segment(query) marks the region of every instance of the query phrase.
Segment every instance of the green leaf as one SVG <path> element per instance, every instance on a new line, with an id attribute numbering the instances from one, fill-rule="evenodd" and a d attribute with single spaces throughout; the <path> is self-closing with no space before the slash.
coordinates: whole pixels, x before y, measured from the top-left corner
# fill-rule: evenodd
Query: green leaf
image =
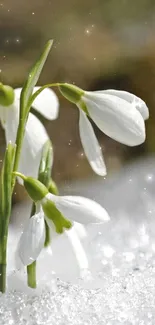
<path id="1" fill-rule="evenodd" d="M 13 166 L 16 148 L 16 146 L 9 143 L 6 149 L 3 165 L 1 177 L 1 186 L 3 205 L 3 217 L 6 218 L 2 221 L 4 221 L 4 231 L 3 236 L 5 232 L 5 231 L 8 227 L 9 219 L 11 211 L 11 207 L 12 187 L 12 176 Z"/>
<path id="2" fill-rule="evenodd" d="M 51 242 L 50 233 L 50 229 L 45 219 L 45 240 L 44 247 L 48 247 L 49 246 Z"/>
<path id="3" fill-rule="evenodd" d="M 40 163 L 38 176 L 38 180 L 41 182 L 48 188 L 50 182 L 52 165 L 53 165 L 53 151 L 52 144 L 50 140 L 47 140 L 43 147 L 41 160 Z M 48 247 L 51 241 L 50 236 L 50 230 L 48 225 L 46 221 L 45 222 L 45 240 L 44 247 Z"/>
<path id="4" fill-rule="evenodd" d="M 29 74 L 27 81 L 26 81 L 21 93 L 20 102 L 20 111 L 21 115 L 22 113 L 27 115 L 30 108 L 28 104 L 28 103 L 33 91 L 33 89 L 37 83 L 40 76 L 42 70 L 47 58 L 52 46 L 53 42 L 53 40 L 49 40 L 46 45 L 43 52 L 38 60 L 32 68 Z"/>
<path id="5" fill-rule="evenodd" d="M 51 177 L 51 170 L 53 163 L 53 150 L 52 145 L 50 139 L 49 141 L 48 139 L 43 148 L 42 155 L 39 168 L 38 180 L 41 182 L 48 188 Z"/>
<path id="6" fill-rule="evenodd" d="M 3 173 L 4 175 L 3 169 L 4 171 L 3 165 L 2 167 L 0 177 L 0 239 L 2 235 L 2 226 L 4 214 L 4 194 L 3 179 Z"/>

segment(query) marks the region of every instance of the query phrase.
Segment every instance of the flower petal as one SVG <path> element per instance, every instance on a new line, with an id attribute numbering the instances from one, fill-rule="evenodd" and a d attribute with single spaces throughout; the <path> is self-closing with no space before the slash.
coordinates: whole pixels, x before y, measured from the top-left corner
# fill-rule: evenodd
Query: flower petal
<path id="1" fill-rule="evenodd" d="M 59 109 L 59 102 L 57 97 L 54 91 L 48 88 L 46 88 L 40 93 L 34 101 L 32 107 L 42 115 L 49 120 L 53 120 L 57 118 L 58 117 Z M 16 88 L 15 91 L 15 95 L 17 99 L 19 99 L 22 88 Z M 37 91 L 41 87 L 34 87 L 33 93 Z"/>
<path id="2" fill-rule="evenodd" d="M 85 228 L 86 227 L 81 224 L 77 222 L 74 222 L 74 228 L 79 238 L 82 239 L 87 237 L 87 232 Z"/>
<path id="3" fill-rule="evenodd" d="M 31 113 L 29 115 L 25 130 L 25 134 L 24 138 L 18 170 L 27 176 L 37 177 L 41 156 L 43 146 L 48 139 L 47 133 L 43 125 L 38 118 Z M 17 130 L 19 121 L 19 101 L 17 100 L 5 113 L 5 123 L 2 125 L 5 129 L 5 135 L 7 144 L 10 141 L 15 144 Z M 19 184 L 23 184 L 22 178 L 18 178 Z"/>
<path id="4" fill-rule="evenodd" d="M 86 105 L 91 118 L 96 124 L 100 130 L 110 137 L 119 142 L 131 146 L 135 146 L 140 144 L 145 141 L 145 127 L 143 118 L 137 109 L 131 109 L 131 104 L 125 100 L 120 98 L 116 96 L 105 94 L 89 92 L 90 93 L 86 92 L 82 99 Z"/>
<path id="5" fill-rule="evenodd" d="M 21 94 L 22 88 L 18 87 L 20 88 L 16 88 L 14 89 L 15 95 L 15 99 L 19 101 L 20 100 L 20 96 Z"/>
<path id="6" fill-rule="evenodd" d="M 110 89 L 108 90 L 96 92 L 99 93 L 103 93 L 112 95 L 117 96 L 127 101 L 140 112 L 144 120 L 148 119 L 149 117 L 149 112 L 148 108 L 145 103 L 142 99 L 138 97 L 133 94 L 126 91 L 122 91 Z"/>
<path id="7" fill-rule="evenodd" d="M 65 232 L 70 242 L 79 266 L 79 267 L 81 270 L 88 269 L 89 266 L 87 257 L 83 247 L 79 238 L 74 227 L 74 225 L 70 230 L 66 231 Z"/>
<path id="8" fill-rule="evenodd" d="M 94 131 L 91 124 L 88 119 L 86 115 L 82 109 L 78 109 L 80 110 L 79 129 L 81 141 L 84 149 L 85 154 L 91 166 L 95 173 L 101 176 L 105 176 L 106 174 L 106 167 L 103 159 L 102 152 L 97 139 L 95 135 Z"/>
<path id="9" fill-rule="evenodd" d="M 39 255 L 41 251 L 44 246 L 45 238 L 45 231 L 44 216 L 42 212 L 41 212 L 37 214 L 36 214 L 29 219 L 24 230 L 19 243 L 19 255 L 21 260 L 24 265 L 28 265 L 35 261 Z"/>
<path id="10" fill-rule="evenodd" d="M 48 88 L 46 88 L 40 93 L 34 101 L 33 104 L 33 106 L 35 109 L 37 111 L 49 120 L 53 120 L 57 118 L 58 117 L 59 109 L 59 102 L 57 97 L 54 91 Z M 36 87 L 35 86 L 34 91 L 36 91 L 41 87 Z"/>
<path id="11" fill-rule="evenodd" d="M 48 139 L 48 136 L 46 131 L 44 127 L 40 121 L 31 113 L 29 113 L 28 121 L 27 121 L 23 143 L 18 171 L 22 173 L 27 176 L 37 177 L 41 156 L 43 146 Z M 20 178 L 19 182 L 22 184 L 22 180 Z"/>
<path id="12" fill-rule="evenodd" d="M 94 201 L 90 199 L 78 196 L 56 196 L 50 193 L 48 194 L 47 194 L 46 198 L 52 200 L 55 204 L 58 210 L 62 213 L 64 217 L 72 221 L 74 221 L 83 224 L 96 223 L 100 223 L 110 220 L 109 216 L 107 212 L 101 205 Z"/>

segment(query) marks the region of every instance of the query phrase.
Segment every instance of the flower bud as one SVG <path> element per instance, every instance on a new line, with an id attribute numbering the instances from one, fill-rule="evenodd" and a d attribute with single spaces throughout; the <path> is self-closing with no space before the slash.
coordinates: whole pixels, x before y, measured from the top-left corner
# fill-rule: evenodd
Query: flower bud
<path id="1" fill-rule="evenodd" d="M 38 180 L 31 177 L 24 177 L 24 186 L 31 199 L 35 202 L 41 201 L 48 193 L 48 189 L 39 181 Z"/>
<path id="2" fill-rule="evenodd" d="M 78 104 L 80 102 L 81 98 L 84 94 L 84 91 L 78 87 L 71 84 L 66 83 L 59 85 L 59 89 L 62 95 L 71 102 L 75 104 Z"/>
<path id="3" fill-rule="evenodd" d="M 13 104 L 14 100 L 14 92 L 13 88 L 7 85 L 2 85 L 4 84 L 0 83 L 0 105 L 3 106 L 9 106 Z"/>

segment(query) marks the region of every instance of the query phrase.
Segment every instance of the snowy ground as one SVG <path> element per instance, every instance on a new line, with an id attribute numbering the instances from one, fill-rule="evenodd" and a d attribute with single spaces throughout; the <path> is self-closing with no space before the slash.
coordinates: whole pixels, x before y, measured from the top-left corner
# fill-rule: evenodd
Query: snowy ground
<path id="1" fill-rule="evenodd" d="M 9 247 L 8 288 L 8 293 L 0 297 L 0 325 L 75 325 L 117 325 L 121 324 L 132 325 L 155 325 L 155 319 L 155 159 L 151 158 L 144 161 L 140 161 L 127 167 L 118 176 L 105 181 L 100 178 L 85 184 L 77 183 L 67 185 L 62 189 L 62 193 L 69 194 L 78 194 L 90 197 L 101 203 L 108 211 L 112 220 L 102 226 L 90 226 L 83 233 L 82 244 L 89 262 L 89 270 L 80 271 L 67 237 L 62 236 L 59 240 L 52 241 L 52 252 L 49 248 L 41 254 L 38 263 L 38 289 L 34 291 L 27 289 L 24 270 L 15 271 L 15 255 L 16 245 L 25 220 L 28 215 L 27 211 L 28 205 L 16 207 L 10 228 Z M 16 257 L 16 266 L 20 266 Z"/>

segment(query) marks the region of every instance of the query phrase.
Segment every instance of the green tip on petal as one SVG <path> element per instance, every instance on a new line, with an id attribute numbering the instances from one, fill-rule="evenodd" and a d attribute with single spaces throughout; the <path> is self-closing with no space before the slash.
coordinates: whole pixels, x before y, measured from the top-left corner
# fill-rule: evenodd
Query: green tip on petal
<path id="1" fill-rule="evenodd" d="M 66 83 L 62 84 L 60 84 L 59 89 L 62 95 L 71 102 L 75 104 L 78 104 L 81 99 L 81 98 L 84 94 L 84 91 L 78 87 L 74 85 Z"/>
<path id="2" fill-rule="evenodd" d="M 66 229 L 70 229 L 72 227 L 72 223 L 64 217 L 56 207 L 54 203 L 48 199 L 44 199 L 46 200 L 43 200 L 42 205 L 43 210 L 47 218 L 52 221 L 55 227 L 55 229 L 58 234 L 62 234 L 65 228 Z"/>
<path id="3" fill-rule="evenodd" d="M 13 88 L 7 85 L 2 85 L 4 84 L 0 83 L 0 105 L 3 106 L 7 106 L 5 107 L 9 106 L 13 104 L 15 95 L 14 92 Z"/>

